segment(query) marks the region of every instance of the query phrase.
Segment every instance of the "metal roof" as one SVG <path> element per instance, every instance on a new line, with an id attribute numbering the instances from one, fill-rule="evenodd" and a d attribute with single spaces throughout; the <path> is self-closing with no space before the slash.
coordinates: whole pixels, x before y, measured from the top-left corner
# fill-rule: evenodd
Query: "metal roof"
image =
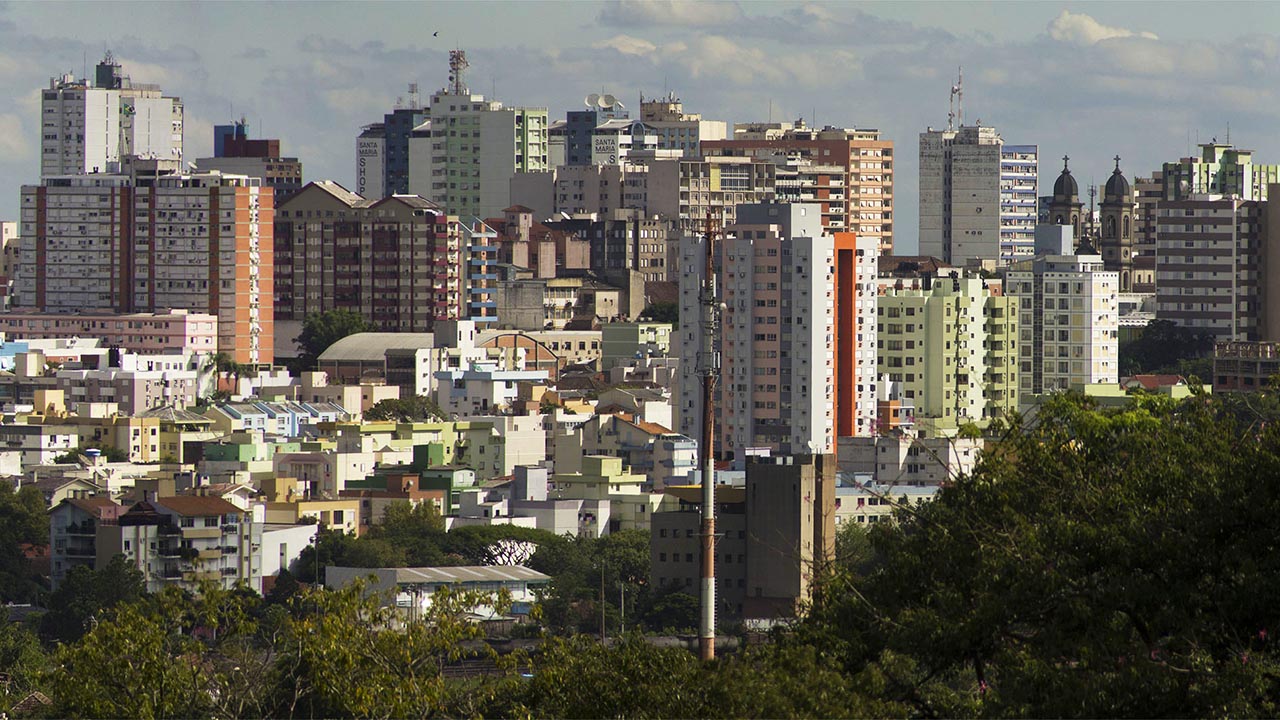
<path id="1" fill-rule="evenodd" d="M 319 362 L 384 361 L 387 349 L 418 349 L 435 347 L 434 333 L 402 333 L 370 332 L 350 335 L 335 342 L 319 356 Z"/>
<path id="2" fill-rule="evenodd" d="M 390 570 L 395 572 L 397 584 L 445 584 L 468 583 L 517 582 L 548 582 L 551 578 L 547 575 L 523 566 L 474 566 L 372 569 L 346 568 L 331 568 L 343 572 L 351 571 L 357 575 L 362 572 L 370 573 Z"/>

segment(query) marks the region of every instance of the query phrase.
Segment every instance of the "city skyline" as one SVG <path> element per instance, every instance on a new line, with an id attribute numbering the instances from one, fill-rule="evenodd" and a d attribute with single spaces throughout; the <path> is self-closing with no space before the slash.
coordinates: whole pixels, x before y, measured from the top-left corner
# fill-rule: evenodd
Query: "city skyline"
<path id="1" fill-rule="evenodd" d="M 679 95 L 690 111 L 731 122 L 804 118 L 809 123 L 879 128 L 899 149 L 895 194 L 898 253 L 916 248 L 917 136 L 927 127 L 945 127 L 949 89 L 963 65 L 966 122 L 995 126 L 1008 143 L 1038 143 L 1043 161 L 1042 186 L 1058 168 L 1049 159 L 1069 154 L 1082 186 L 1104 183 L 1117 152 L 1127 173 L 1140 176 L 1216 137 L 1252 149 L 1264 160 L 1280 153 L 1263 123 L 1280 105 L 1263 74 L 1280 53 L 1280 36 L 1236 31 L 1280 19 L 1280 9 L 1267 5 L 1214 5 L 1232 24 L 1206 29 L 1203 9 L 1175 5 L 1153 14 L 1151 4 L 929 4 L 672 3 L 660 1 L 616 3 L 537 3 L 501 6 L 454 3 L 423 5 L 178 4 L 129 13 L 127 4 L 89 5 L 2 4 L 0 13 L 0 86 L 13 100 L 0 114 L 0 216 L 15 217 L 19 186 L 36 178 L 39 165 L 39 92 L 55 74 L 83 72 L 110 49 L 136 81 L 157 83 L 186 104 L 186 160 L 212 154 L 212 126 L 245 115 L 254 134 L 281 138 L 283 151 L 304 161 L 307 180 L 329 179 L 354 186 L 354 139 L 361 125 L 379 120 L 416 81 L 424 98 L 446 83 L 447 50 L 462 46 L 471 60 L 470 89 L 512 105 L 547 106 L 553 119 L 581 105 L 583 95 L 605 89 L 629 104 L 670 90 Z"/>

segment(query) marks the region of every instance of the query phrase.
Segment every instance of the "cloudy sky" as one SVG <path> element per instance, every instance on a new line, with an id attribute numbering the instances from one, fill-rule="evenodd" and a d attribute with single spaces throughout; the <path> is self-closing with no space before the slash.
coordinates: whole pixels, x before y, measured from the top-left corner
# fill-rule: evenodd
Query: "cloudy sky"
<path id="1" fill-rule="evenodd" d="M 732 122 L 799 117 L 822 124 L 879 128 L 898 145 L 896 234 L 903 252 L 916 247 L 916 136 L 927 126 L 945 126 L 949 91 L 958 66 L 964 66 L 966 118 L 998 127 L 1007 142 L 1040 144 L 1042 186 L 1051 184 L 1066 152 L 1081 183 L 1105 181 L 1117 152 L 1131 176 L 1188 153 L 1189 144 L 1218 137 L 1255 150 L 1262 161 L 1280 162 L 1276 76 L 1280 61 L 1280 3 L 885 3 L 673 2 L 669 0 L 632 0 L 625 2 L 298 3 L 0 3 L 0 92 L 10 101 L 0 106 L 0 218 L 15 216 L 20 184 L 37 179 L 39 92 L 55 74 L 91 67 L 110 48 L 136 81 L 158 83 L 185 101 L 187 158 L 210 154 L 212 125 L 245 115 L 255 134 L 281 138 L 284 152 L 302 158 L 306 180 L 329 178 L 351 186 L 354 174 L 354 138 L 360 125 L 379 120 L 414 81 L 428 94 L 445 84 L 447 49 L 460 46 L 469 52 L 471 89 L 514 105 L 548 106 L 555 118 L 580 105 L 584 94 L 606 90 L 633 107 L 639 93 L 677 92 L 689 111 Z"/>

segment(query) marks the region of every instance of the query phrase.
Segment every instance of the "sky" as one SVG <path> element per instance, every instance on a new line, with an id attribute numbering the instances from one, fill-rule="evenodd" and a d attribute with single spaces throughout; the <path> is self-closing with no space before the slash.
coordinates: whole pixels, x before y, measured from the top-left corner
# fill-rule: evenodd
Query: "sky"
<path id="1" fill-rule="evenodd" d="M 0 106 L 0 218 L 15 218 L 21 184 L 38 181 L 39 93 L 55 74 L 85 74 L 110 49 L 136 82 L 156 83 L 185 102 L 187 160 L 212 154 L 212 126 L 245 116 L 254 136 L 281 138 L 282 153 L 302 159 L 305 180 L 330 179 L 353 186 L 355 138 L 361 126 L 381 119 L 416 81 L 424 98 L 446 83 L 448 49 L 463 48 L 469 56 L 469 88 L 512 105 L 547 107 L 559 119 L 591 92 L 611 92 L 635 111 L 639 95 L 677 94 L 688 111 L 731 122 L 804 118 L 810 124 L 877 128 L 896 145 L 895 238 L 900 254 L 916 250 L 918 133 L 946 125 L 950 88 L 963 66 L 965 120 L 996 127 L 1007 143 L 1040 145 L 1042 195 L 1050 189 L 1066 153 L 1080 185 L 1106 182 L 1118 153 L 1128 175 L 1144 175 L 1215 137 L 1254 150 L 1260 162 L 1280 162 L 1280 99 L 1274 77 L 1280 61 L 1280 23 L 1280 3 L 1170 2 L 689 2 L 638 0 L 583 2 L 146 2 L 0 2 L 0 96 L 10 100 Z"/>

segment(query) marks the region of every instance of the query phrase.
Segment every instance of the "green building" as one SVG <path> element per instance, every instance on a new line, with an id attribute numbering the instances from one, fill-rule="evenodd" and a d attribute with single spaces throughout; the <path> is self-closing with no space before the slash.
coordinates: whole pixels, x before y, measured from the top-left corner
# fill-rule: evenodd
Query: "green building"
<path id="1" fill-rule="evenodd" d="M 943 433 L 968 423 L 984 425 L 991 419 L 1018 409 L 1017 301 L 989 288 L 982 278 L 919 278 L 900 281 L 895 286 L 882 287 L 878 302 L 877 374 L 881 383 L 890 382 L 902 403 L 913 407 L 916 425 Z"/>

